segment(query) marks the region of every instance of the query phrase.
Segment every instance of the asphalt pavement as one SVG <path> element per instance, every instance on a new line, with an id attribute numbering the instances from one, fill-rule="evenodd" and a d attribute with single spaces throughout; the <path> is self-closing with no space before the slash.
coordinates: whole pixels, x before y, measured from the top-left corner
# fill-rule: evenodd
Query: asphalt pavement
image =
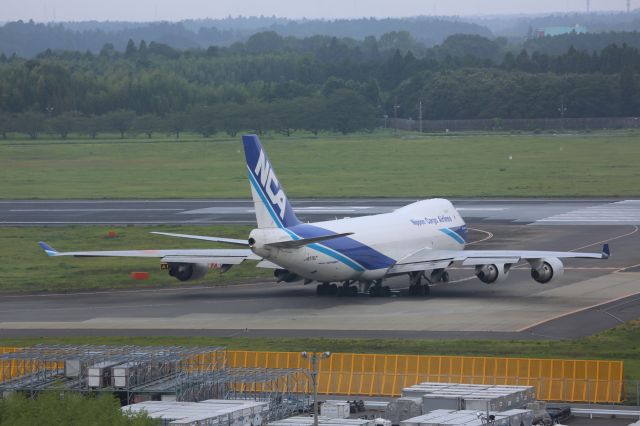
<path id="1" fill-rule="evenodd" d="M 434 285 L 429 298 L 416 299 L 406 295 L 407 279 L 401 276 L 388 281 L 395 291 L 391 298 L 372 298 L 364 294 L 352 298 L 316 297 L 314 285 L 255 282 L 217 287 L 205 284 L 153 289 L 138 289 L 62 294 L 24 294 L 4 295 L 0 300 L 0 336 L 83 335 L 159 335 L 376 337 L 420 338 L 565 339 L 586 336 L 640 316 L 640 231 L 640 202 L 632 200 L 453 200 L 472 229 L 473 248 L 599 251 L 604 242 L 610 242 L 613 256 L 608 260 L 568 260 L 563 281 L 540 285 L 531 279 L 526 264 L 513 267 L 507 280 L 499 284 L 485 285 L 475 278 L 471 269 L 460 267 L 451 270 L 451 283 Z M 251 223 L 253 214 L 251 202 L 240 200 L 163 200 L 155 201 L 0 201 L 0 218 L 6 226 L 79 223 L 174 223 L 207 224 L 236 220 L 241 212 Z M 391 210 L 413 200 L 375 200 L 304 200 L 294 204 L 298 213 L 308 220 L 376 213 Z M 123 279 L 127 279 L 128 271 L 123 271 Z M 76 264 L 82 259 L 69 259 Z"/>

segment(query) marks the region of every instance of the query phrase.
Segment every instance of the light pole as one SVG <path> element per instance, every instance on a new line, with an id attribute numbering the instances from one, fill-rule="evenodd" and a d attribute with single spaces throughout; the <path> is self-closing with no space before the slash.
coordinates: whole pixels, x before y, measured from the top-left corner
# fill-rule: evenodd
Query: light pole
<path id="1" fill-rule="evenodd" d="M 398 105 L 397 98 L 396 96 L 395 101 L 393 106 L 394 116 L 394 134 L 397 134 L 398 120 L 398 109 L 401 107 Z"/>
<path id="2" fill-rule="evenodd" d="M 305 359 L 310 359 L 312 368 L 312 380 L 313 390 L 314 406 L 313 410 L 314 414 L 314 426 L 318 426 L 318 408 L 317 387 L 318 365 L 319 360 L 329 358 L 331 354 L 330 352 L 325 352 L 321 353 L 315 352 L 301 352 L 301 356 Z"/>
<path id="3" fill-rule="evenodd" d="M 558 110 L 560 113 L 561 118 L 561 122 L 562 130 L 564 130 L 565 126 L 565 113 L 567 110 L 567 108 L 565 106 L 564 99 L 564 95 L 562 95 L 561 98 L 561 104 Z"/>

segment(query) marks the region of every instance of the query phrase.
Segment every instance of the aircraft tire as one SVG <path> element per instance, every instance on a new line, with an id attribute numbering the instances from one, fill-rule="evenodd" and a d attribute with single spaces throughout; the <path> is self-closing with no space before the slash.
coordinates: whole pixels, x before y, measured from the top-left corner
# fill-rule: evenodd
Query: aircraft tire
<path id="1" fill-rule="evenodd" d="M 328 294 L 332 296 L 338 295 L 338 286 L 335 284 L 331 284 L 328 289 Z"/>
<path id="2" fill-rule="evenodd" d="M 409 287 L 409 295 L 413 297 L 419 297 L 424 295 L 424 290 L 423 285 L 414 285 Z"/>
<path id="3" fill-rule="evenodd" d="M 428 297 L 430 294 L 430 288 L 428 284 L 425 284 L 421 287 L 423 287 L 423 290 L 422 295 Z"/>
<path id="4" fill-rule="evenodd" d="M 389 286 L 383 286 L 381 290 L 381 297 L 390 297 L 391 295 L 391 290 Z"/>
<path id="5" fill-rule="evenodd" d="M 449 282 L 450 278 L 448 271 L 444 271 L 442 274 L 440 281 L 444 283 L 445 283 Z"/>

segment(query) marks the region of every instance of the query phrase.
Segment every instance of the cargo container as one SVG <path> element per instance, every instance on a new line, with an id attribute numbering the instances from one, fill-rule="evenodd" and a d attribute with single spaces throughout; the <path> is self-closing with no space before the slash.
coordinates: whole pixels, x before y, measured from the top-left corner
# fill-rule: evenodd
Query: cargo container
<path id="1" fill-rule="evenodd" d="M 391 421 L 392 423 L 397 425 L 401 421 L 421 415 L 423 413 L 422 408 L 422 398 L 406 397 L 402 397 L 388 403 L 385 413 L 385 417 Z"/>
<path id="2" fill-rule="evenodd" d="M 448 411 L 450 410 L 435 410 L 431 412 L 411 419 L 400 422 L 400 426 L 480 426 L 487 423 L 483 418 L 485 413 L 468 410 Z M 528 410 L 511 410 L 503 412 L 489 412 L 494 416 L 493 425 L 498 426 L 532 426 L 532 413 Z"/>
<path id="3" fill-rule="evenodd" d="M 319 416 L 318 419 L 318 424 L 324 426 L 376 426 L 376 420 L 358 419 L 335 419 Z M 268 423 L 269 426 L 310 426 L 314 424 L 314 419 L 310 416 L 297 416 Z"/>
<path id="4" fill-rule="evenodd" d="M 321 405 L 320 410 L 320 414 L 324 417 L 339 419 L 337 418 L 344 419 L 349 418 L 350 412 L 350 403 L 343 401 L 326 401 Z"/>
<path id="5" fill-rule="evenodd" d="M 87 373 L 88 386 L 91 388 L 102 388 L 111 386 L 112 370 L 112 366 L 122 364 L 122 361 L 104 361 L 92 365 L 88 367 L 88 375 Z"/>
<path id="6" fill-rule="evenodd" d="M 129 405 L 122 408 L 124 412 L 135 413 L 145 411 L 151 418 L 159 420 L 162 425 L 179 426 L 191 426 L 202 425 L 215 426 L 219 425 L 234 426 L 247 426 L 265 424 L 268 412 L 268 403 L 242 400 L 208 400 L 197 403 L 168 401 L 152 401 Z"/>

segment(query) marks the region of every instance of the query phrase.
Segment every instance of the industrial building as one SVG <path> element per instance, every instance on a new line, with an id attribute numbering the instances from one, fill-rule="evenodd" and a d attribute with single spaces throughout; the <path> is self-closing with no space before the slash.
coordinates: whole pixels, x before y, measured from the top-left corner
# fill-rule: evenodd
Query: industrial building
<path id="1" fill-rule="evenodd" d="M 246 400 L 262 402 L 267 408 L 267 413 L 260 416 L 267 421 L 286 417 L 300 412 L 309 406 L 309 374 L 305 369 L 228 368 L 226 347 L 196 347 L 162 346 L 158 347 L 73 345 L 37 345 L 32 347 L 23 348 L 0 355 L 0 391 L 3 395 L 10 392 L 25 392 L 33 395 L 48 390 L 86 392 L 108 392 L 117 396 L 124 405 L 153 401 L 159 401 L 180 403 L 213 400 Z"/>

